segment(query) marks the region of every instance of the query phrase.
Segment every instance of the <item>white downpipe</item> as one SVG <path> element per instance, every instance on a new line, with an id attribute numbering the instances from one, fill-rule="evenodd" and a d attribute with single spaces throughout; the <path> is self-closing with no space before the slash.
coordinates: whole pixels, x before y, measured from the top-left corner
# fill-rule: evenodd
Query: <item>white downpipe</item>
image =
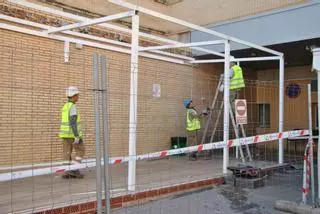
<path id="1" fill-rule="evenodd" d="M 279 64 L 279 131 L 277 132 L 281 133 L 283 132 L 284 122 L 284 58 L 282 57 L 280 57 Z M 283 139 L 279 139 L 279 164 L 282 164 L 284 160 L 284 154 L 283 143 Z"/>
<path id="2" fill-rule="evenodd" d="M 130 89 L 130 104 L 129 139 L 129 156 L 136 156 L 136 140 L 137 118 L 137 104 L 138 82 L 138 62 L 139 40 L 139 16 L 135 14 L 132 18 L 132 29 L 131 62 L 131 66 Z M 136 160 L 130 160 L 128 166 L 128 191 L 135 191 L 136 179 Z"/>
<path id="3" fill-rule="evenodd" d="M 64 43 L 64 62 L 67 63 L 69 62 L 70 49 L 70 45 L 69 41 L 66 40 Z"/>
<path id="4" fill-rule="evenodd" d="M 223 149 L 223 173 L 226 174 L 227 172 L 227 168 L 229 164 L 229 150 L 228 146 L 229 134 L 229 104 L 229 85 L 230 79 L 229 81 L 230 57 L 230 42 L 226 40 L 225 45 L 225 54 L 224 73 L 224 135 L 223 139 L 225 144 L 225 146 Z"/>
<path id="5" fill-rule="evenodd" d="M 308 84 L 308 113 L 309 131 L 309 135 L 310 153 L 310 158 L 311 176 L 311 186 L 312 200 L 312 204 L 315 204 L 315 191 L 314 174 L 313 151 L 313 144 L 312 121 L 312 103 L 311 90 L 311 86 L 312 85 Z"/>

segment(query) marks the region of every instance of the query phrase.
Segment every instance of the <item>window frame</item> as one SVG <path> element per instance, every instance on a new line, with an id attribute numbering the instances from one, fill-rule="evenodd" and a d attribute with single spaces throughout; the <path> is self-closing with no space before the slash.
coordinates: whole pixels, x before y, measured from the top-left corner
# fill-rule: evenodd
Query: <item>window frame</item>
<path id="1" fill-rule="evenodd" d="M 258 108 L 259 128 L 270 128 L 271 126 L 271 107 L 270 103 L 259 103 L 258 106 Z M 262 119 L 261 118 L 261 112 L 264 112 Z M 265 112 L 268 111 L 267 113 Z"/>

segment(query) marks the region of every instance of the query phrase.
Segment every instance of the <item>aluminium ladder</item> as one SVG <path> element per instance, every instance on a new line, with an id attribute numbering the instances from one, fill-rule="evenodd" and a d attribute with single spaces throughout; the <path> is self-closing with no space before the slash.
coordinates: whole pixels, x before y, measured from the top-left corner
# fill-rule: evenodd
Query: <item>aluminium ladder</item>
<path id="1" fill-rule="evenodd" d="M 204 132 L 201 140 L 201 144 L 205 144 L 206 135 L 207 135 L 210 124 L 212 122 L 212 117 L 213 111 L 215 107 L 219 93 L 219 90 L 223 83 L 223 75 L 221 75 L 219 81 L 210 110 L 209 114 L 208 119 L 206 122 Z M 217 118 L 214 124 L 209 143 L 213 142 L 213 140 L 220 118 L 221 114 L 224 104 L 222 101 L 219 107 Z M 240 138 L 239 133 L 239 126 L 236 122 L 234 116 L 234 114 L 231 107 L 229 108 L 230 118 L 232 123 L 236 138 L 238 139 Z M 236 151 L 236 158 L 238 158 L 238 152 L 240 149 L 240 153 L 242 162 L 245 162 L 245 159 L 242 148 L 241 146 L 237 146 Z M 252 162 L 252 158 L 249 147 L 250 146 L 246 145 L 246 151 L 250 162 L 251 160 Z M 240 124 L 241 131 L 243 137 L 246 137 L 245 130 L 242 124 Z"/>

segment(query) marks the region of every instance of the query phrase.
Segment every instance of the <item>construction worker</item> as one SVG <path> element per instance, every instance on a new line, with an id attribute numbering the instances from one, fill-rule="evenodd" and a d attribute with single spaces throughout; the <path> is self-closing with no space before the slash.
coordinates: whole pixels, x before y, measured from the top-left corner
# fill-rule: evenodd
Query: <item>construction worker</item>
<path id="1" fill-rule="evenodd" d="M 229 72 L 230 78 L 229 95 L 229 99 L 231 107 L 234 113 L 235 107 L 235 99 L 237 99 L 238 98 L 240 89 L 245 87 L 245 82 L 243 76 L 242 68 L 239 66 L 234 62 L 230 62 L 230 68 Z M 222 92 L 224 88 L 224 86 L 222 83 L 220 90 Z"/>
<path id="2" fill-rule="evenodd" d="M 231 107 L 233 110 L 234 113 L 235 105 L 235 99 L 237 99 L 239 95 L 239 91 L 240 89 L 245 87 L 245 82 L 243 76 L 242 68 L 239 66 L 234 62 L 230 62 L 230 92 L 229 96 Z"/>
<path id="3" fill-rule="evenodd" d="M 200 120 L 200 116 L 196 110 L 191 99 L 188 99 L 184 100 L 184 105 L 187 110 L 186 115 L 186 124 L 187 136 L 187 140 L 188 146 L 193 146 L 198 145 L 198 129 L 199 131 L 201 127 Z M 189 155 L 189 159 L 192 160 L 197 160 L 197 152 L 193 152 Z"/>
<path id="4" fill-rule="evenodd" d="M 71 86 L 66 89 L 66 96 L 68 100 L 63 106 L 61 110 L 61 123 L 59 136 L 63 141 L 63 156 L 64 160 L 68 162 L 69 164 L 72 159 L 71 156 L 73 148 L 74 148 L 76 153 L 74 159 L 72 160 L 80 164 L 84 156 L 85 151 L 83 139 L 83 132 L 81 126 L 81 119 L 79 111 L 76 104 L 79 98 L 79 91 L 77 87 Z M 81 174 L 79 170 L 71 170 L 66 172 L 63 176 L 65 178 L 77 177 L 78 178 L 83 178 L 83 174 Z"/>

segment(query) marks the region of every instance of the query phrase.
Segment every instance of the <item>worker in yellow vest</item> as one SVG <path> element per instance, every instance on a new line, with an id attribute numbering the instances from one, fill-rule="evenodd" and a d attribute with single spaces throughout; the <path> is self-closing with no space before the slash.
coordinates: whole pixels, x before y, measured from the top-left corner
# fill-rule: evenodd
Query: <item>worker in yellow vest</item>
<path id="1" fill-rule="evenodd" d="M 186 122 L 187 140 L 188 146 L 193 146 L 198 145 L 198 129 L 199 131 L 201 127 L 200 120 L 200 116 L 201 116 L 196 110 L 191 99 L 187 99 L 185 100 L 184 101 L 184 105 L 186 108 L 187 109 L 186 114 Z M 192 160 L 197 160 L 197 152 L 193 152 L 189 155 L 189 159 Z"/>
<path id="2" fill-rule="evenodd" d="M 235 105 L 235 99 L 237 99 L 238 98 L 240 89 L 245 87 L 245 82 L 243 76 L 242 68 L 235 63 L 236 62 L 231 62 L 230 65 L 230 94 L 229 96 L 231 107 L 233 110 L 234 113 Z"/>
<path id="3" fill-rule="evenodd" d="M 243 76 L 242 68 L 239 66 L 234 62 L 230 62 L 229 79 L 230 77 L 229 95 L 229 99 L 231 107 L 234 113 L 235 107 L 235 99 L 237 99 L 238 98 L 240 89 L 245 87 L 245 82 Z M 222 92 L 224 88 L 224 84 L 222 84 L 219 90 Z"/>
<path id="4" fill-rule="evenodd" d="M 84 156 L 85 151 L 83 139 L 83 133 L 81 125 L 81 117 L 78 109 L 76 104 L 79 99 L 79 91 L 77 87 L 71 86 L 66 89 L 66 96 L 68 100 L 63 106 L 61 110 L 61 121 L 59 137 L 63 140 L 63 156 L 64 160 L 68 162 L 69 164 L 72 159 L 71 156 L 73 148 L 74 148 L 76 153 L 74 159 L 72 160 L 80 164 Z M 83 178 L 83 174 L 81 174 L 79 170 L 71 170 L 66 172 L 63 176 L 65 178 L 77 177 L 78 178 Z"/>

